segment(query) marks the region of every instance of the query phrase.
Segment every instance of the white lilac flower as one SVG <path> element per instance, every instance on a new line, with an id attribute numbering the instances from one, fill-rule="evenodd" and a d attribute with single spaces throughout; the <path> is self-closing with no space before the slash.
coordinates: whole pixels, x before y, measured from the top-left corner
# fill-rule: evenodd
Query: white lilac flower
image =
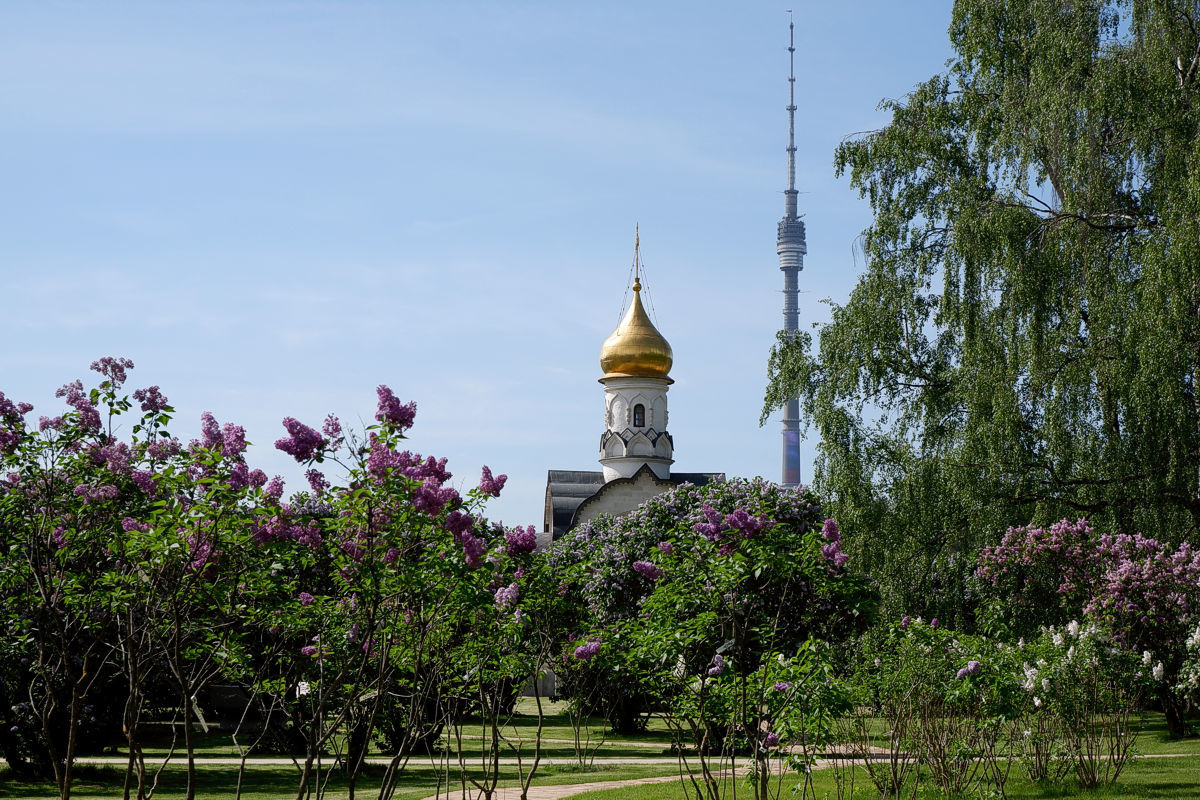
<path id="1" fill-rule="evenodd" d="M 1036 707 L 1041 707 L 1042 703 L 1042 701 L 1039 696 L 1038 698 L 1036 695 L 1033 699 L 1034 705 Z"/>
<path id="2" fill-rule="evenodd" d="M 1042 678 L 1041 684 L 1043 691 L 1048 692 L 1050 691 L 1050 682 L 1048 678 Z"/>
<path id="3" fill-rule="evenodd" d="M 1152 663 L 1152 654 L 1148 651 L 1143 651 L 1142 657 L 1142 661 L 1143 665 L 1148 666 Z"/>
<path id="4" fill-rule="evenodd" d="M 1072 645 L 1067 652 L 1066 659 L 1069 661 L 1074 659 L 1076 652 L 1076 648 Z"/>
<path id="5" fill-rule="evenodd" d="M 1064 636 L 1060 633 L 1057 632 L 1052 635 L 1052 641 L 1055 646 L 1058 647 L 1062 646 L 1064 643 Z"/>
<path id="6" fill-rule="evenodd" d="M 1067 624 L 1067 632 L 1073 637 L 1078 637 L 1080 632 L 1080 626 L 1078 622 L 1074 620 Z"/>
<path id="7" fill-rule="evenodd" d="M 1162 663 L 1158 661 L 1152 669 L 1152 675 L 1155 681 L 1159 681 L 1163 680 L 1165 670 Z"/>

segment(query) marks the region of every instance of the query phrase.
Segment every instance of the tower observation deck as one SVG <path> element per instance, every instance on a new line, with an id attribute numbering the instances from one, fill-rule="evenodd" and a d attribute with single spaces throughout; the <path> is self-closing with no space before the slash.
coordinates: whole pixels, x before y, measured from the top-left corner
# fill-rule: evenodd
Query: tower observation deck
<path id="1" fill-rule="evenodd" d="M 788 179 L 785 194 L 785 214 L 778 224 L 777 247 L 780 268 L 784 276 L 783 331 L 792 336 L 798 329 L 798 274 L 802 270 L 806 246 L 805 223 L 797 213 L 798 195 L 795 185 L 795 116 L 796 106 L 794 100 L 794 22 L 789 21 L 789 104 L 787 108 L 789 122 L 788 145 Z M 785 405 L 782 423 L 782 485 L 795 486 L 800 483 L 799 426 L 799 400 L 793 396 Z"/>

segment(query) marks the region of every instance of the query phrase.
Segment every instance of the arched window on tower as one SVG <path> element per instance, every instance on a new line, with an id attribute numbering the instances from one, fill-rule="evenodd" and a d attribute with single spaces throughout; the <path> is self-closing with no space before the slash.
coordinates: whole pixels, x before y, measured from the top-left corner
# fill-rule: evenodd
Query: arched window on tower
<path id="1" fill-rule="evenodd" d="M 633 413 L 633 427 L 645 427 L 645 409 L 643 405 L 639 403 L 634 406 Z"/>

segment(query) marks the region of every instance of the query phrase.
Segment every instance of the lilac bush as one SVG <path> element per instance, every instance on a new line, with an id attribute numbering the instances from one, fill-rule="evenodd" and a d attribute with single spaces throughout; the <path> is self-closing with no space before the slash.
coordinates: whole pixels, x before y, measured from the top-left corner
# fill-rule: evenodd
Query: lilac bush
<path id="1" fill-rule="evenodd" d="M 0 544 L 19 557 L 0 560 L 0 595 L 10 636 L 0 647 L 0 687 L 27 685 L 32 698 L 5 728 L 5 753 L 21 769 L 15 749 L 54 770 L 63 798 L 71 792 L 73 762 L 93 713 L 93 697 L 114 697 L 125 706 L 105 721 L 125 732 L 129 790 L 145 797 L 163 765 L 147 764 L 140 748 L 149 693 L 169 686 L 185 743 L 189 775 L 185 796 L 195 795 L 193 727 L 197 698 L 216 676 L 246 687 L 266 723 L 241 748 L 274 747 L 300 753 L 299 793 L 321 797 L 325 784 L 319 755 L 332 747 L 353 786 L 371 737 L 387 742 L 394 757 L 384 776 L 384 787 L 394 787 L 412 745 L 473 707 L 467 696 L 500 709 L 511 691 L 537 670 L 553 647 L 563 598 L 537 546 L 534 528 L 502 530 L 484 522 L 481 505 L 505 485 L 486 468 L 480 487 L 460 495 L 442 458 L 412 453 L 401 446 L 417 410 L 381 385 L 375 425 L 358 435 L 329 415 L 319 429 L 287 416 L 277 447 L 308 467 L 306 487 L 285 499 L 283 481 L 252 467 L 244 427 L 203 413 L 197 439 L 185 444 L 168 432 L 173 410 L 157 385 L 123 394 L 132 362 L 108 357 L 92 365 L 102 378 L 95 389 L 75 379 L 58 391 L 67 409 L 30 425 L 31 406 L 0 396 Z M 472 675 L 469 686 L 447 676 Z"/>
<path id="2" fill-rule="evenodd" d="M 1131 652 L 1153 651 L 1159 654 L 1167 680 L 1159 684 L 1157 691 L 1172 734 L 1186 734 L 1184 697 L 1172 689 L 1182 669 L 1188 634 L 1200 617 L 1200 554 L 1186 542 L 1174 548 L 1140 534 L 1098 535 L 1084 519 L 1073 522 L 1064 520 L 1045 529 L 1033 526 L 1009 529 L 999 545 L 982 550 L 976 573 L 993 600 L 988 615 L 993 623 L 1007 629 L 1010 635 L 1033 634 L 1040 623 L 1061 625 L 1072 618 L 1082 618 L 1108 629 L 1116 642 Z"/>

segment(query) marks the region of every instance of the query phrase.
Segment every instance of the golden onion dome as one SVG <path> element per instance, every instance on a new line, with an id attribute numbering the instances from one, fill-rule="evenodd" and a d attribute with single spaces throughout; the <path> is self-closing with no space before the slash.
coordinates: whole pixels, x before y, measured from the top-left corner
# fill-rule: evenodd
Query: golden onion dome
<path id="1" fill-rule="evenodd" d="M 633 302 L 624 318 L 613 333 L 608 337 L 601 348 L 600 363 L 605 377 L 647 377 L 667 379 L 673 362 L 672 350 L 668 342 L 659 332 L 648 317 L 640 300 L 641 281 L 635 277 Z"/>

